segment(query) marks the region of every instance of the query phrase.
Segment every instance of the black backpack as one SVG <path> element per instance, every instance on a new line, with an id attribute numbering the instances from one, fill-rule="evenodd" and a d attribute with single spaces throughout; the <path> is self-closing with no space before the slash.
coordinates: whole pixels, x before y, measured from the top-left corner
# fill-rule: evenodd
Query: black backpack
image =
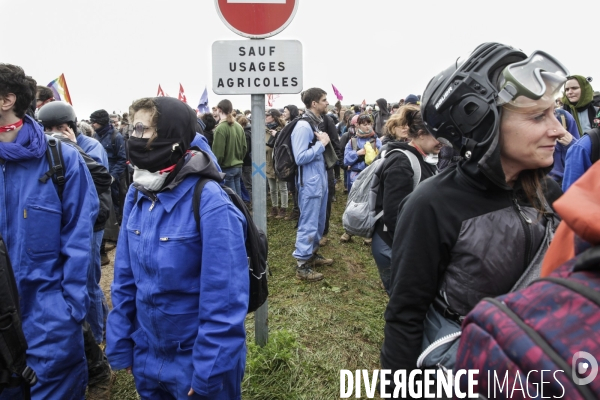
<path id="1" fill-rule="evenodd" d="M 24 399 L 30 399 L 30 389 L 37 381 L 36 373 L 26 364 L 26 351 L 28 347 L 23 333 L 17 288 L 13 270 L 3 238 L 0 235 L 0 393 L 4 388 L 22 386 Z"/>
<path id="2" fill-rule="evenodd" d="M 57 193 L 61 202 L 63 201 L 63 192 L 66 181 L 64 173 L 64 160 L 62 154 L 62 140 L 46 134 L 46 139 L 48 143 L 46 151 L 46 156 L 50 169 L 43 175 L 39 179 L 40 182 L 45 184 L 51 177 L 57 189 Z M 102 224 L 108 220 L 111 206 L 110 189 L 110 185 L 108 185 L 104 192 L 98 193 L 99 187 L 108 181 L 101 179 L 100 164 L 94 160 L 75 143 L 69 142 L 68 144 L 77 150 L 85 161 L 97 191 L 99 202 L 99 211 L 98 216 L 94 224 Z M 90 168 L 89 162 L 94 161 L 94 168 Z"/>
<path id="3" fill-rule="evenodd" d="M 274 145 L 273 152 L 273 161 L 275 173 L 279 180 L 289 182 L 293 182 L 298 167 L 295 161 L 291 140 L 291 136 L 296 125 L 296 124 L 304 118 L 299 116 L 290 122 L 277 134 Z M 308 148 L 310 148 L 316 143 L 317 139 L 316 134 Z M 319 129 L 313 127 L 314 131 Z M 308 122 L 306 118 L 303 119 Z"/>
<path id="4" fill-rule="evenodd" d="M 254 312 L 265 302 L 268 296 L 267 267 L 268 245 L 267 238 L 264 232 L 256 226 L 245 204 L 239 196 L 230 188 L 225 186 L 220 186 L 227 194 L 232 202 L 245 216 L 247 223 L 246 248 L 249 267 L 250 288 L 249 297 L 248 312 Z M 193 211 L 198 231 L 200 231 L 200 204 L 202 191 L 206 183 L 214 180 L 202 177 L 196 184 L 193 196 Z"/>
<path id="5" fill-rule="evenodd" d="M 600 159 L 600 128 L 595 128 L 584 133 L 587 135 L 590 137 L 591 145 L 591 152 L 590 159 L 592 164 L 593 164 Z"/>

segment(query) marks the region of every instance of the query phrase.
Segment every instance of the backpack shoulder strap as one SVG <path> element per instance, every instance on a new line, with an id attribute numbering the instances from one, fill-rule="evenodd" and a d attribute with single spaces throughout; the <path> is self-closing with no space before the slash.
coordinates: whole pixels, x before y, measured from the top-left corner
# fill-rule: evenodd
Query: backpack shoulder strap
<path id="1" fill-rule="evenodd" d="M 401 150 L 407 157 L 408 158 L 410 163 L 413 170 L 413 191 L 415 187 L 416 188 L 420 181 L 421 177 L 421 169 L 419 161 L 415 155 L 409 151 L 407 150 Z"/>
<path id="2" fill-rule="evenodd" d="M 192 204 L 193 208 L 194 218 L 195 219 L 198 232 L 200 232 L 200 209 L 201 197 L 202 191 L 204 187 L 208 182 L 212 181 L 212 179 L 202 177 L 198 181 L 195 186 L 193 196 Z"/>
<path id="3" fill-rule="evenodd" d="M 358 150 L 357 139 L 356 137 L 352 137 L 351 140 L 351 145 L 353 150 L 356 151 Z"/>
<path id="4" fill-rule="evenodd" d="M 566 119 L 564 115 L 564 114 L 561 113 L 560 116 L 561 122 L 564 129 L 567 130 Z"/>
<path id="5" fill-rule="evenodd" d="M 590 137 L 591 145 L 591 152 L 590 159 L 592 164 L 593 164 L 600 159 L 600 128 L 593 128 L 585 133 Z"/>
<path id="6" fill-rule="evenodd" d="M 46 134 L 47 144 L 46 155 L 50 168 L 43 176 L 39 178 L 39 182 L 46 183 L 49 178 L 51 178 L 57 187 L 58 196 L 62 203 L 65 180 L 64 171 L 64 162 L 62 154 L 62 147 L 61 141 Z"/>

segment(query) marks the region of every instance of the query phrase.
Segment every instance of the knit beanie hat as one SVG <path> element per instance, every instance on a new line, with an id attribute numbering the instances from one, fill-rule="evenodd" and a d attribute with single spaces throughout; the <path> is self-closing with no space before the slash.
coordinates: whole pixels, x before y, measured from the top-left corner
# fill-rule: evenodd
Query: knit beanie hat
<path id="1" fill-rule="evenodd" d="M 90 116 L 90 122 L 99 124 L 99 125 L 103 126 L 108 125 L 109 121 L 109 115 L 107 111 L 103 109 L 99 109 L 101 110 L 94 111 Z"/>

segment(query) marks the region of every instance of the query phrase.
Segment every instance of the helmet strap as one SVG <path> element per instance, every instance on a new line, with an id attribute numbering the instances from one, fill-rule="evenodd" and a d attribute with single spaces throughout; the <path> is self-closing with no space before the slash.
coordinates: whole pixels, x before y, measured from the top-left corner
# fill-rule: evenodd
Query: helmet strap
<path id="1" fill-rule="evenodd" d="M 470 159 L 472 155 L 474 149 L 478 143 L 478 142 L 474 140 L 469 138 L 465 138 L 463 146 L 461 150 L 461 156 L 465 159 Z"/>

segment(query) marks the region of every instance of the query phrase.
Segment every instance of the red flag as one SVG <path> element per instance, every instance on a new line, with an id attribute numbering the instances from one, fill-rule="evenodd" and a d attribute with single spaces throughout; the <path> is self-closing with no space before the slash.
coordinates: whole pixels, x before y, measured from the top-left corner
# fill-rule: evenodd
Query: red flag
<path id="1" fill-rule="evenodd" d="M 180 82 L 180 85 L 178 97 L 179 100 L 185 103 L 187 103 L 187 100 L 185 94 L 184 95 L 184 90 Z"/>
<path id="2" fill-rule="evenodd" d="M 267 104 L 270 108 L 271 107 L 274 105 L 275 98 L 276 100 L 279 96 L 280 95 L 268 94 L 267 94 Z"/>
<path id="3" fill-rule="evenodd" d="M 339 101 L 341 101 L 343 100 L 343 96 L 336 87 L 332 84 L 332 86 L 334 93 Z"/>
<path id="4" fill-rule="evenodd" d="M 160 97 L 165 97 L 165 94 L 162 88 L 161 89 L 161 85 L 159 83 L 158 88 L 157 95 L 155 96 Z"/>

